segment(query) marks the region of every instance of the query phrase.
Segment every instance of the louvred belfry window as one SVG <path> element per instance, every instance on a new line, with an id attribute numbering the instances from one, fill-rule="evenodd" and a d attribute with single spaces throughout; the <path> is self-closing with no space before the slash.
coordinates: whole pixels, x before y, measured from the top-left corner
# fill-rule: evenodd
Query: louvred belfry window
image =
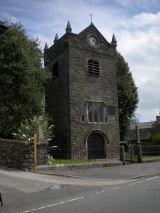
<path id="1" fill-rule="evenodd" d="M 100 74 L 100 67 L 99 62 L 95 60 L 89 59 L 88 62 L 88 74 L 91 76 L 99 76 Z"/>

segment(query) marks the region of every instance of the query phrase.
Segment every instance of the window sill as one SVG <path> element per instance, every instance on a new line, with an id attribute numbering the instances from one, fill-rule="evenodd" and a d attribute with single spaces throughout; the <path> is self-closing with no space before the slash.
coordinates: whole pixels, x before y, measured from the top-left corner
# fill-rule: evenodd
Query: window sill
<path id="1" fill-rule="evenodd" d="M 87 125 L 104 125 L 108 123 L 106 122 L 81 122 L 82 124 Z"/>

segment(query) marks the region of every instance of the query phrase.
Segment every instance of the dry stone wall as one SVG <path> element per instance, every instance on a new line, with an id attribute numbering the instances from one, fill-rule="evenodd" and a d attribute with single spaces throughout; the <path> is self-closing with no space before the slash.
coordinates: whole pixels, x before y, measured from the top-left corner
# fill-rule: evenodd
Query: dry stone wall
<path id="1" fill-rule="evenodd" d="M 10 168 L 14 168 L 26 170 L 24 169 L 32 169 L 34 166 L 34 146 L 33 142 L 28 142 L 20 141 L 5 139 L 0 139 L 0 165 L 9 167 Z M 37 147 L 38 149 L 38 165 L 45 165 L 46 163 L 47 147 L 47 143 L 45 142 L 39 142 Z"/>

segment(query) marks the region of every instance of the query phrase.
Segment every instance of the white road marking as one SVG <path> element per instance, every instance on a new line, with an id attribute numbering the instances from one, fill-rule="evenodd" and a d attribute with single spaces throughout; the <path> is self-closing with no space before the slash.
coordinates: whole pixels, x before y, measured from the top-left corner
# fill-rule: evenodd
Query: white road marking
<path id="1" fill-rule="evenodd" d="M 120 187 L 114 187 L 113 190 L 116 190 L 122 188 Z"/>
<path id="2" fill-rule="evenodd" d="M 25 211 L 22 213 L 29 213 L 29 212 L 37 210 L 38 209 L 33 209 L 31 210 Z"/>
<path id="3" fill-rule="evenodd" d="M 62 204 L 66 204 L 67 203 L 76 201 L 82 199 L 86 198 L 82 196 L 83 197 L 79 197 L 75 198 L 69 200 L 56 203 L 45 206 L 40 207 L 35 209 L 33 209 L 26 211 L 20 212 L 23 213 L 29 213 L 35 211 L 36 211 L 50 207 L 57 206 Z"/>
<path id="4" fill-rule="evenodd" d="M 101 191 L 94 194 L 98 195 L 105 192 L 106 191 Z"/>
<path id="5" fill-rule="evenodd" d="M 47 205 L 48 206 L 44 206 L 44 208 L 56 206 L 62 204 L 66 203 L 63 201 L 58 203 Z M 38 208 L 37 208 L 38 210 L 40 209 Z M 41 206 L 40 208 L 42 208 Z"/>
<path id="6" fill-rule="evenodd" d="M 44 207 L 40 207 L 39 210 L 42 209 L 46 208 L 43 206 Z"/>
<path id="7" fill-rule="evenodd" d="M 64 203 L 72 202 L 80 199 L 84 199 L 86 197 L 83 196 L 81 197 L 75 198 L 67 201 Z"/>
<path id="8" fill-rule="evenodd" d="M 92 196 L 101 194 L 102 193 L 109 192 L 113 190 L 116 190 L 121 188 L 121 186 L 117 187 L 116 187 L 108 189 L 101 191 L 95 193 L 89 194 L 85 197 L 83 196 L 74 198 L 69 200 L 56 203 L 51 204 L 49 205 L 43 206 L 29 210 L 21 212 L 22 213 L 29 213 L 35 211 L 41 210 L 47 208 L 56 206 L 69 203 L 72 202 L 82 199 L 84 199 L 84 198 Z"/>
<path id="9" fill-rule="evenodd" d="M 60 205 L 65 204 L 76 201 L 82 199 L 86 198 L 83 196 L 75 198 L 69 200 L 56 203 L 44 206 L 38 208 L 25 211 L 21 212 L 22 213 L 29 213 L 35 211 L 41 210 L 47 208 Z M 101 194 L 101 193 L 110 192 L 112 190 L 116 190 L 122 187 L 114 187 L 116 188 L 111 188 L 106 190 L 100 191 L 99 192 L 87 195 L 86 197 L 88 197 Z"/>
<path id="10" fill-rule="evenodd" d="M 143 182 L 155 179 L 159 178 L 159 176 L 154 176 L 156 177 L 153 177 L 146 179 L 141 180 L 133 182 L 134 183 L 127 184 L 130 186 L 140 183 L 144 183 Z"/>

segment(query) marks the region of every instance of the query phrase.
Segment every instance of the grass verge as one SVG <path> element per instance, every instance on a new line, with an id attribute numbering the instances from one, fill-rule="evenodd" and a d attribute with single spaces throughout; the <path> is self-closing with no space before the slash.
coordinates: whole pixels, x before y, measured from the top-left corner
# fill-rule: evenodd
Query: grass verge
<path id="1" fill-rule="evenodd" d="M 132 160 L 131 158 L 129 154 L 130 153 L 125 152 L 125 160 L 128 161 L 137 162 L 137 155 L 133 155 Z M 142 159 L 146 159 L 155 158 L 160 158 L 160 156 L 148 156 L 142 155 Z"/>
<path id="2" fill-rule="evenodd" d="M 58 164 L 79 164 L 88 163 L 101 162 L 105 162 L 108 160 L 101 160 L 97 159 L 93 160 L 87 160 L 83 159 L 77 160 L 63 160 L 55 159 L 51 160 L 53 159 L 48 159 L 48 162 L 53 165 Z"/>

